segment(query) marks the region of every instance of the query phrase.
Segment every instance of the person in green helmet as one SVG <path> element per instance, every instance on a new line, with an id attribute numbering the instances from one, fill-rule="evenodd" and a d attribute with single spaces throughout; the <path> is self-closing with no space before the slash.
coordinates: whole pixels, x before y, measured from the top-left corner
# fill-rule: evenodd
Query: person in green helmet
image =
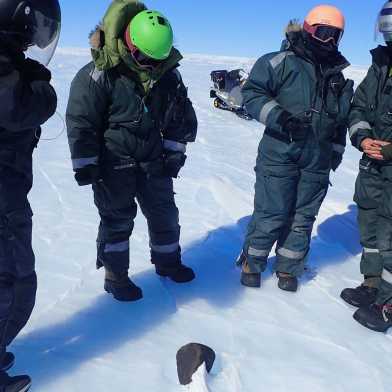
<path id="1" fill-rule="evenodd" d="M 192 269 L 183 265 L 181 259 L 179 215 L 174 198 L 173 183 L 186 159 L 186 143 L 195 141 L 197 130 L 197 118 L 178 69 L 182 56 L 173 46 L 173 30 L 167 18 L 159 12 L 146 9 L 145 5 L 134 0 L 114 0 L 107 11 L 102 24 L 90 36 L 93 61 L 79 71 L 72 83 L 66 117 L 70 150 L 76 180 L 80 186 L 92 185 L 95 203 L 101 218 L 97 242 L 97 268 L 105 267 L 105 290 L 120 301 L 133 301 L 142 298 L 142 291 L 129 278 L 129 239 L 132 233 L 137 210 L 136 200 L 148 222 L 152 262 L 158 275 L 169 278 L 178 283 L 190 282 L 195 276 Z"/>

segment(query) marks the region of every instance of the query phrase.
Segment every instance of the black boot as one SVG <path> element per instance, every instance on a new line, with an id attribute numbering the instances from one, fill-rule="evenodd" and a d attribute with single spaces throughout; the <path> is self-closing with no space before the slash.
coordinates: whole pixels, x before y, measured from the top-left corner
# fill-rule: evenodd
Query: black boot
<path id="1" fill-rule="evenodd" d="M 378 294 L 378 289 L 375 287 L 370 287 L 364 284 L 356 288 L 347 288 L 342 291 L 340 296 L 344 301 L 353 306 L 358 307 L 367 307 L 375 302 Z"/>
<path id="2" fill-rule="evenodd" d="M 377 332 L 382 332 L 384 333 L 388 331 L 388 329 L 392 327 L 392 305 L 384 305 L 372 304 L 372 305 L 358 309 L 354 314 L 354 319 L 362 325 L 367 328 Z"/>
<path id="3" fill-rule="evenodd" d="M 261 286 L 261 273 L 259 272 L 252 272 L 251 270 L 245 254 L 243 251 L 238 258 L 236 262 L 237 266 L 241 267 L 241 276 L 240 281 L 242 285 L 247 287 L 254 288 L 260 288 Z"/>
<path id="4" fill-rule="evenodd" d="M 127 272 L 120 274 L 116 274 L 106 269 L 105 270 L 105 282 L 104 287 L 105 291 L 113 295 L 115 299 L 121 302 L 131 302 L 139 300 L 143 297 L 142 290 L 131 281 L 128 276 Z"/>
<path id="5" fill-rule="evenodd" d="M 5 372 L 9 370 L 14 364 L 15 362 L 15 358 L 14 354 L 10 353 L 11 352 L 6 352 L 4 355 L 4 356 L 1 363 L 1 368 L 0 370 Z"/>
<path id="6" fill-rule="evenodd" d="M 25 375 L 18 376 L 14 377 L 10 377 L 4 372 L 2 372 L 0 376 L 0 392 L 27 392 L 30 388 L 31 384 L 31 380 L 29 376 Z"/>
<path id="7" fill-rule="evenodd" d="M 185 266 L 184 264 L 168 265 L 159 265 L 155 265 L 156 272 L 159 276 L 163 277 L 167 277 L 173 281 L 177 283 L 186 283 L 191 281 L 195 279 L 195 274 L 193 270 L 189 267 Z"/>
<path id="8" fill-rule="evenodd" d="M 277 272 L 276 274 L 278 278 L 278 286 L 281 290 L 291 292 L 296 292 L 298 289 L 298 279 L 294 276 L 288 273 L 281 272 Z"/>

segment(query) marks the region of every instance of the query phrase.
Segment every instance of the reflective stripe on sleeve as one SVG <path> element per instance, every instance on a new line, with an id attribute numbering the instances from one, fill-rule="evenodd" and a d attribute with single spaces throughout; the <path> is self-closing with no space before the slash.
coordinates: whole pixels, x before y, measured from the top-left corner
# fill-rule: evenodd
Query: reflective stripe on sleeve
<path id="1" fill-rule="evenodd" d="M 270 60 L 270 63 L 272 67 L 274 69 L 282 63 L 286 58 L 288 56 L 294 55 L 294 53 L 289 51 L 285 51 L 278 54 Z"/>
<path id="2" fill-rule="evenodd" d="M 392 284 L 392 273 L 389 271 L 385 269 L 384 269 L 382 273 L 382 276 L 381 276 L 383 280 L 390 284 Z"/>
<path id="3" fill-rule="evenodd" d="M 172 151 L 185 153 L 186 151 L 186 145 L 182 143 L 170 140 L 165 139 L 163 140 L 164 146 L 164 148 L 167 150 Z"/>
<path id="4" fill-rule="evenodd" d="M 364 253 L 370 253 L 377 254 L 381 252 L 377 249 L 367 248 L 365 248 L 363 249 Z"/>
<path id="5" fill-rule="evenodd" d="M 279 106 L 278 102 L 274 101 L 276 100 L 272 100 L 268 102 L 261 108 L 261 109 L 259 117 L 259 121 L 263 124 L 265 125 L 267 124 L 267 120 L 269 115 L 272 111 L 274 109 Z"/>

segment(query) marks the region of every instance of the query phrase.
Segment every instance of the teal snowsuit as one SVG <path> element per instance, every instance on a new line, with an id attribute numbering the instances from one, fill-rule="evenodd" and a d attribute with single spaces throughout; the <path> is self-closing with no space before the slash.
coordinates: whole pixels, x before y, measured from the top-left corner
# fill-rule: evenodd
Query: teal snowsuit
<path id="1" fill-rule="evenodd" d="M 257 61 L 243 90 L 244 102 L 247 111 L 257 120 L 266 126 L 257 157 L 254 213 L 251 220 L 243 249 L 252 272 L 262 272 L 266 267 L 267 259 L 274 244 L 277 243 L 276 253 L 277 259 L 276 270 L 298 276 L 302 275 L 308 253 L 313 225 L 328 189 L 333 151 L 343 153 L 345 148 L 347 127 L 347 118 L 353 93 L 353 82 L 345 79 L 341 71 L 349 65 L 344 57 L 339 54 L 335 63 L 327 67 L 316 65 L 303 43 L 302 31 L 288 35 L 290 45 L 285 50 L 265 55 Z M 305 139 L 298 141 L 293 141 L 285 129 L 285 123 L 280 120 L 284 110 L 301 119 L 308 129 Z"/>

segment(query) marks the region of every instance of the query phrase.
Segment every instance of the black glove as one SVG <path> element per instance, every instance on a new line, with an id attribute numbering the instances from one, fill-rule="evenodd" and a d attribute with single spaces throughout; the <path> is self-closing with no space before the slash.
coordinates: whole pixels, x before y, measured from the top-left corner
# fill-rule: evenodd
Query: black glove
<path id="1" fill-rule="evenodd" d="M 331 169 L 334 171 L 336 171 L 342 162 L 343 156 L 344 155 L 336 151 L 333 151 L 331 161 Z"/>
<path id="2" fill-rule="evenodd" d="M 388 144 L 390 145 L 383 146 L 381 150 L 381 153 L 385 160 L 388 161 L 392 161 L 392 144 Z"/>
<path id="3" fill-rule="evenodd" d="M 164 166 L 164 170 L 166 175 L 173 178 L 177 178 L 179 173 L 179 172 L 184 165 L 187 158 L 187 157 L 184 153 L 180 152 L 171 151 L 167 151 L 166 153 L 165 151 Z"/>
<path id="4" fill-rule="evenodd" d="M 93 165 L 89 165 L 83 168 L 75 170 L 75 178 L 79 186 L 84 186 L 94 184 L 100 181 L 101 179 L 101 175 L 99 166 Z"/>
<path id="5" fill-rule="evenodd" d="M 28 58 L 21 64 L 20 69 L 21 73 L 30 81 L 43 81 L 50 82 L 52 77 L 51 72 L 43 65 L 37 61 Z"/>
<path id="6" fill-rule="evenodd" d="M 142 162 L 139 163 L 140 168 L 146 173 L 148 177 L 152 176 L 153 177 L 159 177 L 164 175 L 164 163 L 161 157 L 158 159 L 152 161 Z"/>
<path id="7" fill-rule="evenodd" d="M 286 111 L 283 111 L 279 117 L 278 122 L 282 127 L 283 131 L 286 132 L 289 137 L 290 141 L 300 142 L 306 139 L 308 135 L 312 131 L 310 121 L 312 120 L 308 119 L 304 120 L 297 117 Z"/>

